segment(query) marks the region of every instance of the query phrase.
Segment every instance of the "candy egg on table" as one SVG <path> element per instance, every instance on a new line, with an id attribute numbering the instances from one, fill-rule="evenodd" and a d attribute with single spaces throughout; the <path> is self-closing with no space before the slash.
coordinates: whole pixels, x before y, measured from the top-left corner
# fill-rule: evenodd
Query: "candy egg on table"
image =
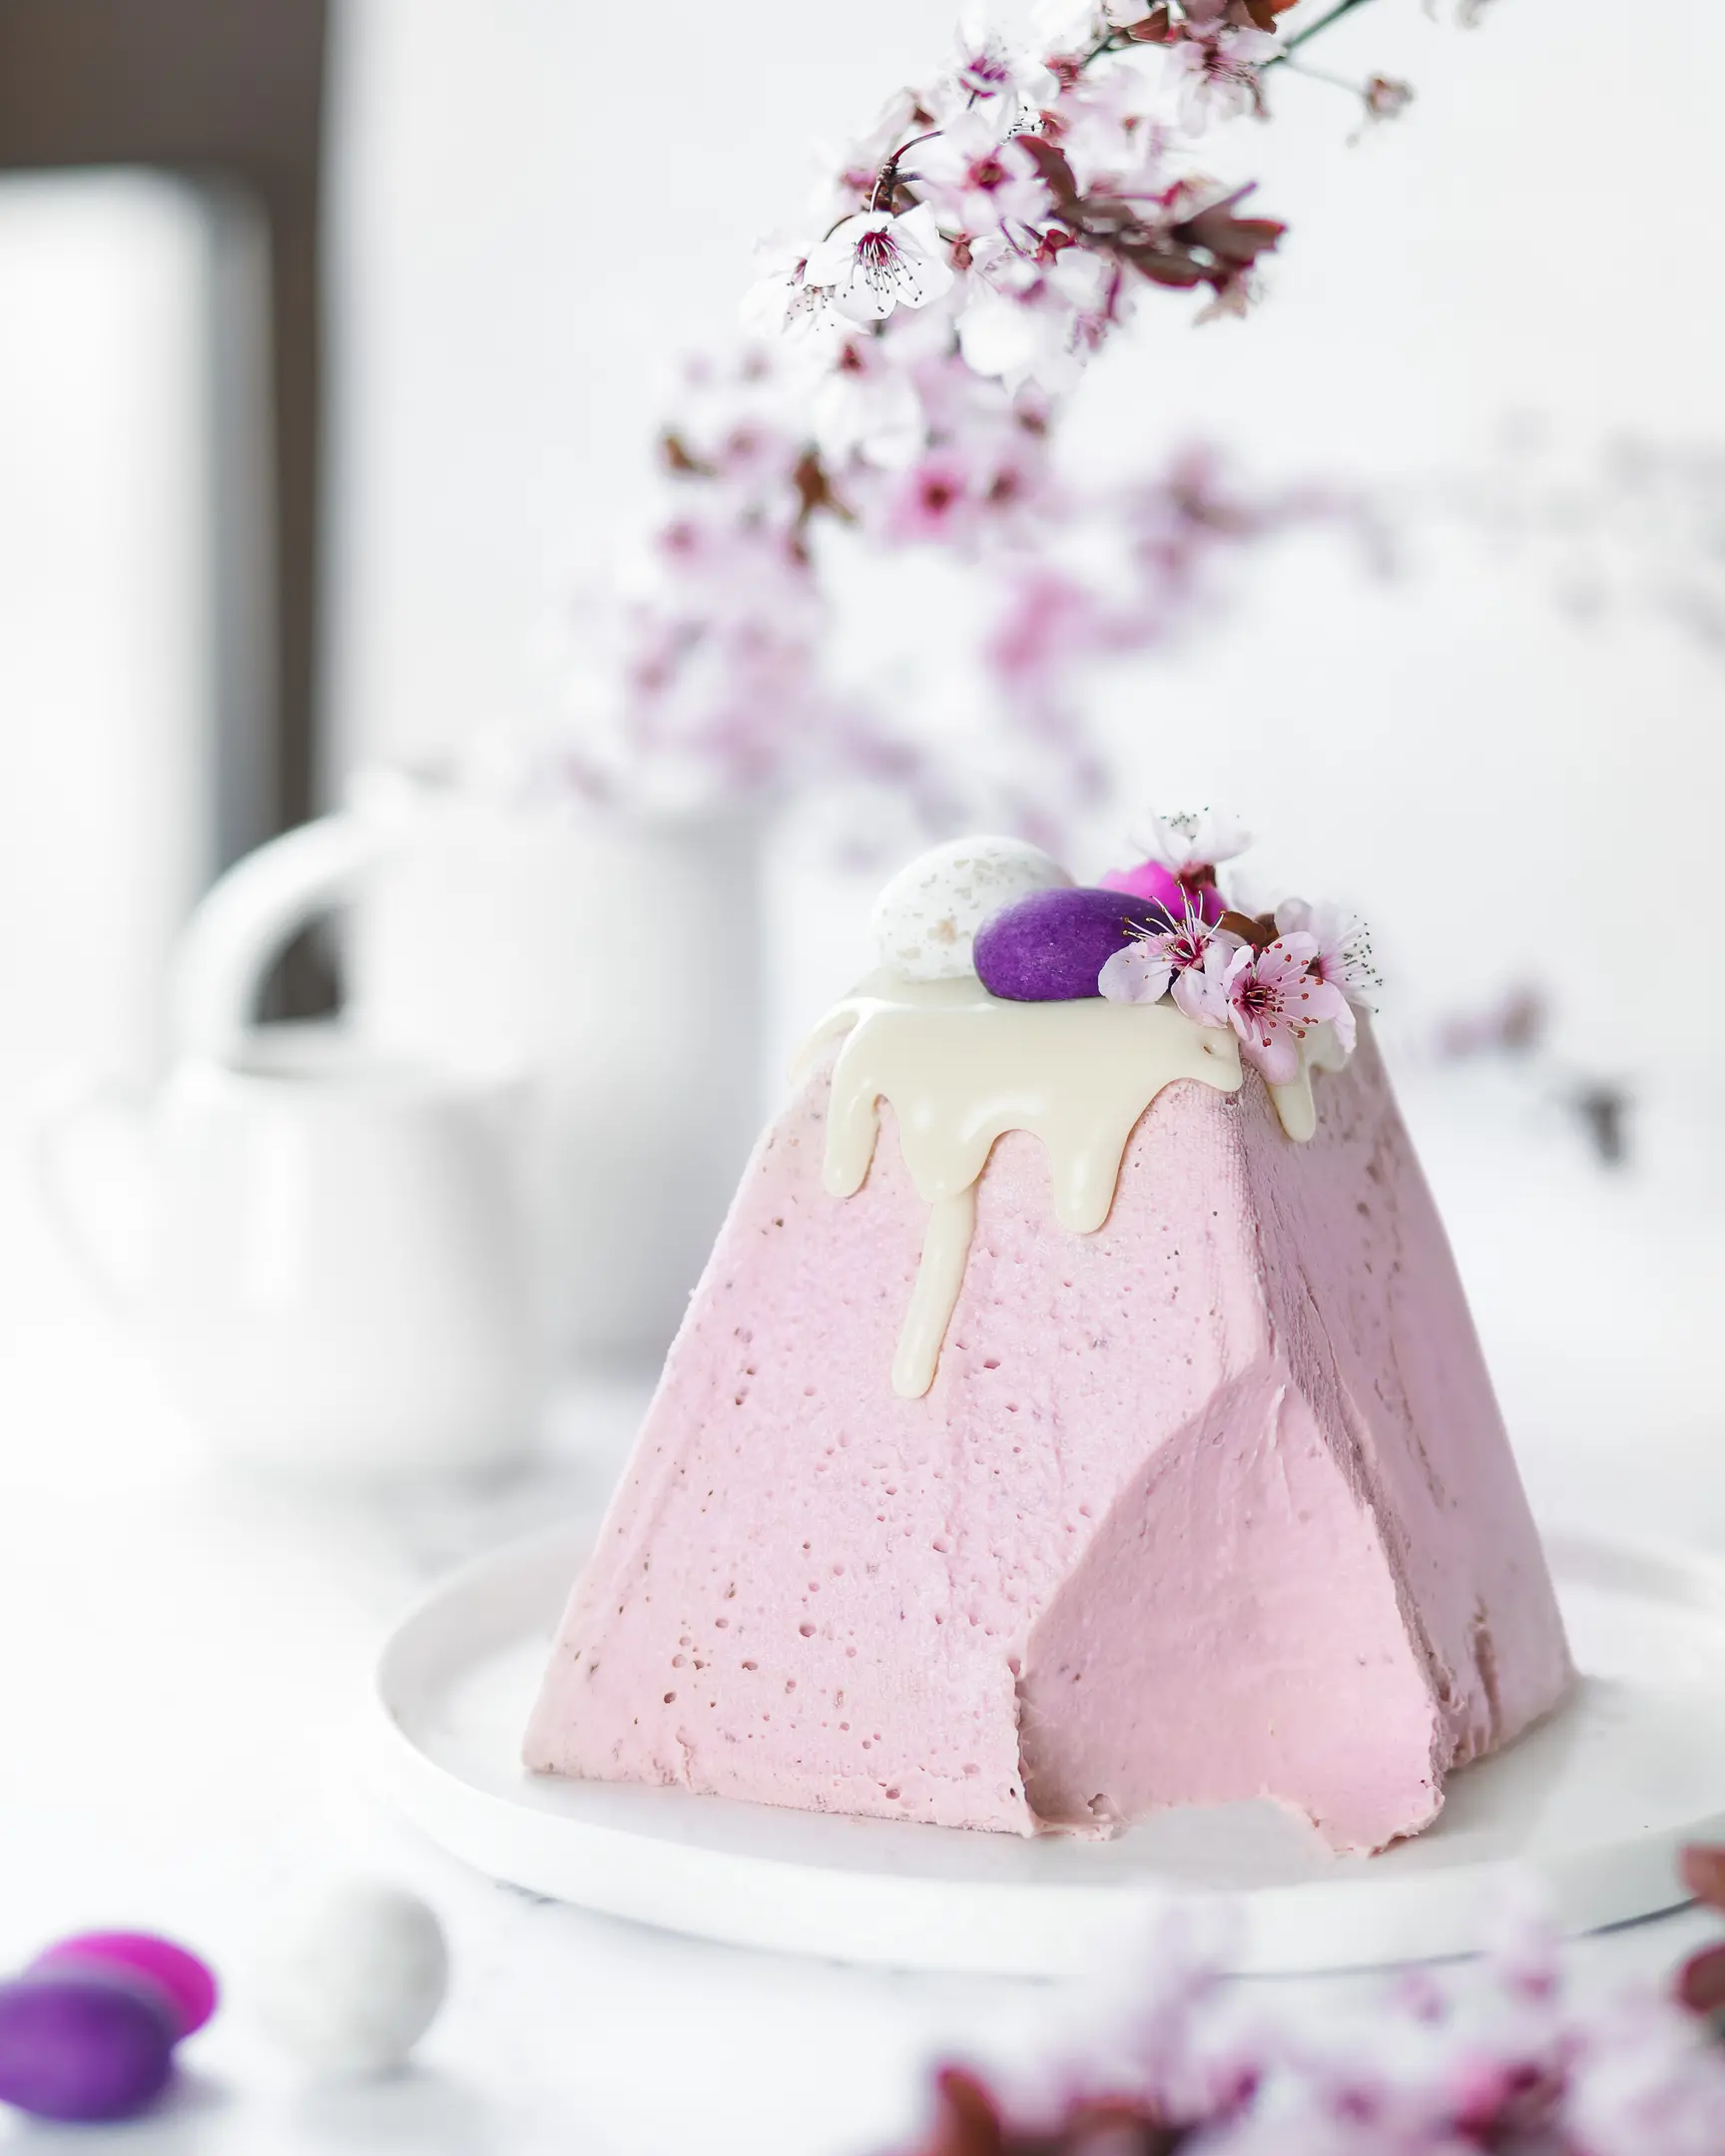
<path id="1" fill-rule="evenodd" d="M 89 1965 L 39 1968 L 0 1984 L 0 2100 L 42 2119 L 96 2123 L 130 2117 L 152 2103 L 171 2079 L 177 2028 L 171 2009 L 149 1985 Z"/>
<path id="2" fill-rule="evenodd" d="M 335 2076 L 378 2074 L 402 2065 L 441 2007 L 447 1986 L 448 1956 L 442 1927 L 429 1905 L 408 1891 L 380 1883 L 356 1880 L 334 1886 L 311 1899 L 278 1937 L 257 1972 L 256 2008 L 260 2022 L 281 2047 L 314 2072 Z"/>
<path id="3" fill-rule="evenodd" d="M 81 1933 L 56 1942 L 36 1957 L 30 1972 L 51 1969 L 107 1971 L 142 1982 L 155 1990 L 174 2023 L 177 2041 L 191 2035 L 207 2024 L 218 2006 L 218 1983 L 210 1966 L 188 1948 L 159 1934 L 115 1930 Z"/>
<path id="4" fill-rule="evenodd" d="M 1019 839 L 994 835 L 971 835 L 932 848 L 903 866 L 882 889 L 872 909 L 871 926 L 880 966 L 898 977 L 916 982 L 960 978 L 972 971 L 972 943 L 976 932 L 999 908 L 1028 893 L 1071 885 L 1071 874 L 1042 849 Z"/>
<path id="5" fill-rule="evenodd" d="M 1106 960 L 1127 945 L 1135 928 L 1165 930 L 1174 925 L 1170 914 L 1155 901 L 1113 889 L 1078 887 L 1031 893 L 996 913 L 984 926 L 975 941 L 975 967 L 983 985 L 995 996 L 1018 1001 L 1071 1001 L 1099 995 L 1098 976 Z"/>
<path id="6" fill-rule="evenodd" d="M 128 2118 L 152 2104 L 171 2078 L 175 2045 L 208 2023 L 217 2006 L 218 1986 L 211 1968 L 186 1946 L 152 1933 L 112 1930 L 78 1934 L 52 1943 L 19 1977 L 0 1984 L 0 2100 L 35 2116 L 65 2121 L 101 2122 Z"/>

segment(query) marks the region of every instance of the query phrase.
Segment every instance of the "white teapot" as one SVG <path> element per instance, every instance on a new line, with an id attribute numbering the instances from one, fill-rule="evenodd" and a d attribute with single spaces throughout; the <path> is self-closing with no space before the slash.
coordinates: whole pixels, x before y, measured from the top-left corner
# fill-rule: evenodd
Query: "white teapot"
<path id="1" fill-rule="evenodd" d="M 248 931 L 245 894 L 220 887 L 191 926 L 178 1001 L 185 1050 L 157 1095 L 142 1101 L 105 1087 L 65 1105 L 40 1134 L 46 1195 L 101 1293 L 139 1331 L 171 1393 L 219 1452 L 302 1474 L 356 1482 L 508 1465 L 531 1448 L 545 1391 L 545 1355 L 536 1318 L 534 1252 L 522 1182 L 524 1085 L 517 1075 L 379 1054 L 336 1024 L 252 1027 L 247 1018 L 275 946 Z M 78 1148 L 98 1115 L 119 1127 L 141 1172 L 142 1218 L 129 1263 L 104 1219 L 118 1177 L 80 1178 Z"/>
<path id="2" fill-rule="evenodd" d="M 180 978 L 181 1035 L 213 1054 L 245 1020 L 264 958 L 332 905 L 346 908 L 347 1023 L 354 1039 L 376 1054 L 471 1071 L 509 1064 L 523 1073 L 540 1319 L 558 1357 L 655 1358 L 670 1341 L 759 1127 L 762 1012 L 759 821 L 743 812 L 645 818 L 562 804 L 525 808 L 401 774 L 381 772 L 359 778 L 346 810 L 273 840 L 230 873 L 204 903 Z"/>

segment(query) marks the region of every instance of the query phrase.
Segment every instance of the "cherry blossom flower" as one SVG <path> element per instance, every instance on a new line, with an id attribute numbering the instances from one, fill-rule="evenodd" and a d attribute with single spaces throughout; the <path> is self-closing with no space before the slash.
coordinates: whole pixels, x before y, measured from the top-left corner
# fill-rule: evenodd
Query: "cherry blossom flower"
<path id="1" fill-rule="evenodd" d="M 1229 1021 L 1207 970 L 1208 955 L 1215 949 L 1219 965 L 1231 961 L 1241 942 L 1238 936 L 1214 926 L 1189 899 L 1185 912 L 1169 930 L 1134 930 L 1132 943 L 1106 960 L 1098 979 L 1099 993 L 1110 1000 L 1152 1004 L 1169 992 L 1184 1015 L 1202 1024 L 1225 1025 Z"/>
<path id="2" fill-rule="evenodd" d="M 914 153 L 916 181 L 941 225 L 972 240 L 983 234 L 1016 233 L 1033 242 L 1037 230 L 1048 221 L 1053 209 L 1047 188 L 1038 176 L 1032 156 L 1020 141 L 997 141 L 982 115 L 970 110 Z"/>
<path id="3" fill-rule="evenodd" d="M 981 249 L 973 269 L 966 303 L 957 325 L 959 348 L 967 366 L 977 374 L 1001 380 L 1014 393 L 1030 383 L 1052 395 L 1063 395 L 1075 385 L 1086 361 L 1121 315 L 1118 275 L 1104 260 L 1074 248 L 1049 246 L 1030 255 L 1019 249 Z"/>
<path id="4" fill-rule="evenodd" d="M 795 515 L 795 469 L 807 445 L 800 433 L 786 426 L 786 400 L 794 394 L 796 349 L 777 342 L 746 348 L 720 361 L 704 355 L 685 365 L 676 425 L 661 437 L 662 460 L 675 479 L 699 478 L 678 511 L 703 523 L 718 545 L 739 522 L 789 524 Z"/>
<path id="5" fill-rule="evenodd" d="M 1165 865 L 1183 885 L 1213 883 L 1215 867 L 1244 853 L 1252 844 L 1251 834 L 1232 816 L 1207 809 L 1150 817 L 1150 839 L 1145 851 Z"/>
<path id="6" fill-rule="evenodd" d="M 1292 1082 L 1299 1075 L 1301 1042 L 1314 1024 L 1335 1018 L 1348 1007 L 1340 990 L 1317 978 L 1310 969 L 1319 952 L 1316 937 L 1298 931 L 1278 938 L 1262 951 L 1241 945 L 1227 961 L 1219 982 L 1228 1020 L 1240 1040 L 1242 1053 L 1273 1086 Z M 1206 953 L 1207 1007 L 1213 1008 L 1214 985 L 1220 962 Z"/>
<path id="7" fill-rule="evenodd" d="M 1399 118 L 1414 100 L 1415 92 L 1408 82 L 1374 73 L 1368 79 L 1361 94 L 1368 118 L 1374 121 L 1386 121 Z"/>
<path id="8" fill-rule="evenodd" d="M 965 524 L 974 522 L 977 505 L 969 467 L 957 455 L 945 450 L 931 455 L 906 472 L 894 492 L 883 528 L 896 542 L 951 541 Z"/>
<path id="9" fill-rule="evenodd" d="M 1275 909 L 1275 922 L 1280 933 L 1303 932 L 1311 934 L 1320 946 L 1313 970 L 1343 989 L 1364 1006 L 1365 990 L 1377 984 L 1378 977 L 1370 959 L 1370 934 L 1362 921 L 1330 901 L 1312 902 L 1298 896 L 1280 900 Z"/>
<path id="10" fill-rule="evenodd" d="M 1232 1023 L 1228 991 L 1228 977 L 1237 955 L 1251 955 L 1251 950 L 1236 938 L 1218 936 L 1206 945 L 1201 963 L 1183 975 L 1182 1011 L 1196 1022 L 1221 1029 L 1228 1029 Z"/>
<path id="11" fill-rule="evenodd" d="M 818 190 L 811 214 L 829 221 L 857 210 L 873 207 L 881 169 L 893 151 L 929 119 L 913 90 L 906 88 L 894 92 L 883 104 L 872 126 L 862 135 L 838 147 L 819 142 L 815 148 L 822 171 L 832 175 L 831 186 Z"/>
<path id="12" fill-rule="evenodd" d="M 808 253 L 792 242 L 778 239 L 764 242 L 756 252 L 756 278 L 740 304 L 739 317 L 744 328 L 762 336 L 778 334 L 794 336 L 837 325 L 841 319 L 828 288 L 808 282 Z"/>
<path id="13" fill-rule="evenodd" d="M 1069 311 L 1037 290 L 1015 293 L 981 286 L 967 305 L 957 324 L 958 347 L 966 364 L 979 375 L 1000 380 L 1014 390 L 1031 381 L 1058 394 L 1073 385 L 1080 365 L 1073 337 L 1074 322 Z"/>
<path id="14" fill-rule="evenodd" d="M 874 340 L 848 342 L 837 365 L 816 388 L 809 415 L 816 446 L 825 460 L 842 467 L 852 456 L 883 469 L 902 469 L 914 462 L 926 443 L 926 423 L 913 379 L 888 363 Z"/>
<path id="15" fill-rule="evenodd" d="M 1244 852 L 1251 843 L 1249 834 L 1230 818 L 1206 811 L 1151 817 L 1149 838 L 1142 841 L 1147 858 L 1131 869 L 1111 870 L 1100 879 L 1103 886 L 1154 899 L 1179 913 L 1193 907 L 1212 923 L 1220 918 L 1225 906 L 1216 885 L 1216 866 Z"/>
<path id="16" fill-rule="evenodd" d="M 1055 102 L 1059 88 L 1058 78 L 1046 64 L 1014 46 L 994 23 L 986 4 L 968 7 L 958 29 L 959 60 L 951 76 L 937 87 L 930 100 L 936 122 L 946 126 L 962 113 L 983 115 L 998 141 L 1038 120 L 1043 109 Z"/>
<path id="17" fill-rule="evenodd" d="M 1071 652 L 1094 649 L 1107 636 L 1105 611 L 1090 585 L 1043 560 L 1012 580 L 1007 601 L 984 655 L 1000 689 L 1012 700 L 1035 701 L 1049 692 L 1071 672 Z"/>
<path id="18" fill-rule="evenodd" d="M 1190 134 L 1199 134 L 1215 123 L 1263 109 L 1258 75 L 1263 63 L 1281 53 L 1281 41 L 1276 35 L 1219 21 L 1204 23 L 1189 21 L 1184 35 L 1169 51 L 1166 80 L 1177 96 L 1181 124 Z"/>
<path id="19" fill-rule="evenodd" d="M 1340 1003 L 1330 1014 L 1341 1046 L 1351 1055 L 1357 1041 L 1356 1007 L 1370 1009 L 1370 993 L 1380 985 L 1380 977 L 1372 961 L 1370 932 L 1362 921 L 1332 903 L 1289 898 L 1275 908 L 1275 924 L 1280 934 L 1306 933 L 1318 946 L 1311 965 L 1314 977 L 1340 992 Z"/>
<path id="20" fill-rule="evenodd" d="M 1161 113 L 1164 102 L 1158 58 L 1145 47 L 1137 54 L 1127 54 L 1107 70 L 1080 78 L 1062 98 L 1060 146 L 1082 194 L 1102 191 L 1129 200 L 1160 185 L 1165 174 L 1168 143 Z"/>
<path id="21" fill-rule="evenodd" d="M 843 220 L 828 237 L 810 251 L 805 271 L 806 283 L 831 290 L 833 305 L 848 318 L 860 323 L 887 317 L 897 305 L 918 308 L 945 291 L 953 281 L 953 270 L 929 206 L 921 203 L 899 215 L 871 210 Z"/>
<path id="22" fill-rule="evenodd" d="M 1029 12 L 1030 27 L 1040 50 L 1053 55 L 1076 54 L 1095 45 L 1112 24 L 1105 22 L 1103 9 L 1093 0 L 1034 0 Z"/>

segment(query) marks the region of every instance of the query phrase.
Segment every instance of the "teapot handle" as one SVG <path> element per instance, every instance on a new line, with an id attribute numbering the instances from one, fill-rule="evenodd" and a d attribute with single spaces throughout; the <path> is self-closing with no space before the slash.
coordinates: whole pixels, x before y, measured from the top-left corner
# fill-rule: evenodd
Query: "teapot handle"
<path id="1" fill-rule="evenodd" d="M 262 988 L 288 942 L 316 916 L 345 900 L 375 865 L 399 849 L 406 834 L 394 819 L 347 811 L 310 821 L 267 842 L 227 871 L 196 906 L 174 961 L 170 990 L 175 1044 L 183 1054 L 225 1062 L 234 1060 L 253 1024 Z"/>

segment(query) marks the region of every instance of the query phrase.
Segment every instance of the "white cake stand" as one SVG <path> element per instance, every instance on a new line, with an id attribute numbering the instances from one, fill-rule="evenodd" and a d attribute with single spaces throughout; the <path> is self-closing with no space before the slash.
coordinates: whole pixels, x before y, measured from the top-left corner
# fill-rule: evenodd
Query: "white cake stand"
<path id="1" fill-rule="evenodd" d="M 531 1777 L 518 1764 L 519 1739 L 556 1620 L 591 1538 L 568 1528 L 517 1543 L 456 1573 L 409 1615 L 387 1642 L 376 1675 L 376 1760 L 388 1796 L 443 1848 L 495 1878 L 601 1911 L 728 1942 L 890 1966 L 1033 1975 L 1077 1974 L 1137 1940 L 1171 1903 L 1201 1903 L 1224 1962 L 1240 1972 L 1315 1971 L 1438 1957 L 1477 1949 L 1530 1875 L 1565 1930 L 1590 1930 L 1678 1904 L 1676 1853 L 1685 1840 L 1725 1838 L 1725 1566 L 1571 1535 L 1546 1541 L 1583 1682 L 1569 1706 L 1506 1752 L 1454 1777 L 1437 1827 L 1375 1859 L 1333 1859 L 1311 1831 L 1269 1804 L 1159 1814 L 1112 1843 L 1037 1840 L 818 1816 L 675 1792 Z"/>

